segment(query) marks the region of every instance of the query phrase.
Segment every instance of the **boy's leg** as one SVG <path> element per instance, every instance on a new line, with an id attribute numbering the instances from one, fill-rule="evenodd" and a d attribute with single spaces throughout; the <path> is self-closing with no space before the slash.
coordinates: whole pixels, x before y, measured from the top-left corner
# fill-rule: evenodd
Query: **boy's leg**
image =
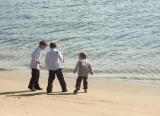
<path id="1" fill-rule="evenodd" d="M 62 89 L 62 92 L 66 92 L 67 90 L 66 81 L 65 83 L 64 77 L 62 71 L 62 69 L 58 69 L 56 72 L 56 74 Z"/>
<path id="2" fill-rule="evenodd" d="M 78 77 L 76 83 L 76 90 L 75 88 L 74 92 L 76 95 L 77 93 L 80 89 L 81 84 L 83 77 Z"/>
<path id="3" fill-rule="evenodd" d="M 83 77 L 78 77 L 77 81 L 76 82 L 76 89 L 79 90 L 80 90 L 81 84 Z"/>
<path id="4" fill-rule="evenodd" d="M 40 72 L 37 68 L 36 73 L 36 77 L 35 81 L 34 88 L 38 90 L 42 90 L 42 88 L 40 88 L 39 82 Z"/>
<path id="5" fill-rule="evenodd" d="M 83 83 L 84 89 L 85 90 L 89 89 L 88 88 L 88 77 L 84 77 Z"/>
<path id="6" fill-rule="evenodd" d="M 31 76 L 32 74 L 31 80 L 30 80 L 28 88 L 32 90 L 33 91 L 34 91 L 34 87 L 36 76 L 36 69 L 32 69 Z"/>
<path id="7" fill-rule="evenodd" d="M 47 93 L 51 93 L 52 91 L 53 85 L 52 85 L 55 78 L 55 71 L 49 71 L 48 85 L 47 88 Z"/>

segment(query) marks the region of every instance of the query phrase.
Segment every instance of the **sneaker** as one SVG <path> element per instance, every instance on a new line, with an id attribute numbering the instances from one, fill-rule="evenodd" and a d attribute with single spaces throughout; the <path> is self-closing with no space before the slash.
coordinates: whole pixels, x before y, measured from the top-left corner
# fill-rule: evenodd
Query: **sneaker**
<path id="1" fill-rule="evenodd" d="M 52 93 L 53 86 L 48 86 L 46 90 L 48 94 L 49 93 Z"/>
<path id="2" fill-rule="evenodd" d="M 49 91 L 47 90 L 48 95 L 50 93 L 52 93 L 52 91 Z"/>
<path id="3" fill-rule="evenodd" d="M 62 90 L 62 92 L 68 92 L 68 89 L 64 89 L 66 90 Z"/>
<path id="4" fill-rule="evenodd" d="M 87 89 L 85 89 L 84 92 L 87 93 L 88 93 Z"/>
<path id="5" fill-rule="evenodd" d="M 28 89 L 30 89 L 32 91 L 36 91 L 34 88 L 29 86 Z"/>
<path id="6" fill-rule="evenodd" d="M 36 90 L 44 90 L 40 87 L 35 87 Z"/>
<path id="7" fill-rule="evenodd" d="M 77 94 L 79 90 L 77 89 L 75 89 L 74 92 L 74 94 Z"/>

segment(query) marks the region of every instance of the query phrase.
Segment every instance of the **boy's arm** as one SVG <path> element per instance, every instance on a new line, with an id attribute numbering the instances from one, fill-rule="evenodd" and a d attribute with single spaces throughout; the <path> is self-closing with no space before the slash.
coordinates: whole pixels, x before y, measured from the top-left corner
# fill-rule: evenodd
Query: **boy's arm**
<path id="1" fill-rule="evenodd" d="M 79 68 L 79 60 L 73 72 L 76 73 Z"/>
<path id="2" fill-rule="evenodd" d="M 34 57 L 37 64 L 40 64 L 40 52 L 36 51 L 38 52 L 35 52 Z"/>
<path id="3" fill-rule="evenodd" d="M 59 50 L 59 58 L 63 63 L 64 61 L 64 59 L 62 54 Z"/>
<path id="4" fill-rule="evenodd" d="M 93 68 L 89 62 L 89 70 L 91 71 L 89 71 L 92 76 L 93 74 Z"/>
<path id="5" fill-rule="evenodd" d="M 48 66 L 49 56 L 48 52 L 45 59 L 46 66 Z"/>

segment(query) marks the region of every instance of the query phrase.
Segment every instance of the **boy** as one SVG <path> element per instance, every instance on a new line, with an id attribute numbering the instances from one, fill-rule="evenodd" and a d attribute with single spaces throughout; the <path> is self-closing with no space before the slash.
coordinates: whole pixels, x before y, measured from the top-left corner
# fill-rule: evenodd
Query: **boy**
<path id="1" fill-rule="evenodd" d="M 32 71 L 32 75 L 28 88 L 33 91 L 38 90 L 42 90 L 42 89 L 39 85 L 39 81 L 40 73 L 39 68 L 40 70 L 40 59 L 42 51 L 45 50 L 46 46 L 47 48 L 47 43 L 44 41 L 40 41 L 39 43 L 39 47 L 34 50 L 31 56 L 32 58 L 30 68 L 31 66 Z"/>
<path id="2" fill-rule="evenodd" d="M 76 88 L 74 92 L 76 95 L 77 93 L 80 89 L 81 83 L 83 79 L 84 92 L 87 93 L 88 85 L 88 80 L 87 82 L 89 73 L 92 75 L 93 75 L 93 69 L 91 65 L 87 59 L 87 55 L 83 52 L 82 51 L 79 55 L 79 60 L 74 71 L 72 72 L 76 73 L 78 70 L 78 78 L 76 84 Z"/>
<path id="3" fill-rule="evenodd" d="M 47 54 L 46 59 L 46 64 L 49 71 L 49 76 L 47 89 L 47 93 L 52 93 L 53 84 L 52 86 L 54 79 L 55 81 L 55 75 L 56 75 L 61 86 L 62 90 L 62 92 L 66 92 L 68 91 L 66 86 L 66 82 L 65 82 L 61 67 L 60 65 L 60 61 L 64 62 L 64 60 L 61 52 L 56 49 L 57 48 L 57 44 L 52 42 L 51 44 L 50 42 L 50 50 Z"/>

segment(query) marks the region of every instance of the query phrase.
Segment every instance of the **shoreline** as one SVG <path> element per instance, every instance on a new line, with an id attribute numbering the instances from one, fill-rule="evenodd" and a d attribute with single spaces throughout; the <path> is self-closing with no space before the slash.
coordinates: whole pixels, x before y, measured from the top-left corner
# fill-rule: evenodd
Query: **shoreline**
<path id="1" fill-rule="evenodd" d="M 131 74 L 119 73 L 118 74 L 102 73 L 95 73 L 93 76 L 89 75 L 89 78 L 99 80 L 106 80 L 121 81 L 125 81 L 139 83 L 157 84 L 160 84 L 160 74 L 133 74 L 135 73 Z M 22 74 L 26 74 L 30 76 L 31 71 L 30 71 L 29 67 L 28 69 L 24 71 L 25 70 L 14 70 L 4 69 L 0 68 L 0 71 L 5 71 L 15 73 L 15 74 L 18 73 L 24 75 Z M 70 71 L 67 71 L 63 69 L 64 74 L 65 78 L 77 78 L 77 74 L 73 74 L 70 68 Z M 41 69 L 41 75 L 44 77 L 48 77 L 48 71 L 43 69 Z"/>

